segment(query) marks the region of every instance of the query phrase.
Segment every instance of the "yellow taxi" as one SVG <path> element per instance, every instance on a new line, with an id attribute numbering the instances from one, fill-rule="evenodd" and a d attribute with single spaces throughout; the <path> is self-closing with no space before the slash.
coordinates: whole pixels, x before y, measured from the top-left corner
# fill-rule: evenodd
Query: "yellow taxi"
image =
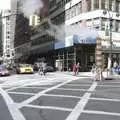
<path id="1" fill-rule="evenodd" d="M 32 66 L 29 64 L 19 64 L 16 69 L 16 72 L 19 74 L 25 73 L 29 73 L 33 74 L 34 72 Z"/>

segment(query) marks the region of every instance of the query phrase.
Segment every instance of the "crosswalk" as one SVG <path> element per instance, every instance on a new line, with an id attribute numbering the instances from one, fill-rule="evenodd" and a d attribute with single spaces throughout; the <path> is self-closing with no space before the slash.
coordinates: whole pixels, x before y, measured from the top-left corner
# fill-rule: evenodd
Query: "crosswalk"
<path id="1" fill-rule="evenodd" d="M 8 77 L 7 81 L 5 80 L 0 80 L 2 81 L 0 85 L 0 92 L 2 99 L 0 97 L 0 102 L 2 101 L 7 106 L 6 109 L 8 112 L 11 119 L 7 119 L 10 120 L 64 120 L 104 120 L 102 119 L 109 120 L 114 120 L 113 117 L 116 120 L 119 120 L 120 114 L 120 94 L 119 96 L 120 88 L 120 81 L 118 80 L 114 81 L 110 81 L 94 82 L 89 78 L 81 78 L 73 76 L 67 74 L 57 73 L 50 73 L 46 76 L 42 76 L 42 77 L 37 74 L 33 75 L 20 75 L 19 78 L 15 74 L 15 76 Z M 101 115 L 103 117 L 96 118 Z M 0 112 L 0 116 L 1 118 L 1 114 Z"/>

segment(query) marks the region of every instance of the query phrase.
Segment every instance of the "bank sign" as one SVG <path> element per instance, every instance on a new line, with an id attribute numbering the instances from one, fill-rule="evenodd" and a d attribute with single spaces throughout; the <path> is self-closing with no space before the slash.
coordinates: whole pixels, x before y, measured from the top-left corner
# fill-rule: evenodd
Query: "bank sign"
<path id="1" fill-rule="evenodd" d="M 74 46 L 74 44 L 96 44 L 96 37 L 89 37 L 85 38 L 82 36 L 74 35 L 72 36 L 68 36 L 64 39 L 66 40 L 61 40 L 55 41 L 54 45 L 54 49 L 58 49 L 67 47 Z"/>
<path id="2" fill-rule="evenodd" d="M 85 44 L 96 44 L 96 37 L 91 37 L 93 36 L 84 38 L 84 36 L 82 36 L 74 35 L 73 38 L 74 43 Z"/>

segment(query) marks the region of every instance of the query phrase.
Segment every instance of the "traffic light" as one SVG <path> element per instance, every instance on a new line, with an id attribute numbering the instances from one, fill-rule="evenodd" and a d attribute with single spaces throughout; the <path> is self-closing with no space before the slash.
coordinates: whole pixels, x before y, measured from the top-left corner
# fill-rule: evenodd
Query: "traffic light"
<path id="1" fill-rule="evenodd" d="M 29 18 L 29 25 L 35 27 L 39 25 L 40 25 L 40 17 L 36 15 L 31 15 Z"/>
<path id="2" fill-rule="evenodd" d="M 109 36 L 109 30 L 108 23 L 105 27 L 105 36 Z"/>
<path id="3" fill-rule="evenodd" d="M 110 19 L 110 27 L 114 26 L 113 25 L 113 20 L 110 16 L 109 21 Z"/>

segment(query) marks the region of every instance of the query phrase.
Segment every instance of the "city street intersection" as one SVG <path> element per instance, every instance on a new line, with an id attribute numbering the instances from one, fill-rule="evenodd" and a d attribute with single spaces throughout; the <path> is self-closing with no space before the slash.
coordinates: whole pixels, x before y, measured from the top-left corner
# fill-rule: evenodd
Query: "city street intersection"
<path id="1" fill-rule="evenodd" d="M 101 82 L 93 82 L 91 77 L 90 76 L 86 76 L 82 77 L 82 75 L 78 77 L 73 76 L 67 73 L 56 72 L 54 73 L 49 73 L 45 76 L 40 76 L 36 73 L 31 75 L 14 75 L 7 77 L 1 77 L 0 80 L 0 112 L 0 119 L 3 120 L 119 120 L 120 118 L 120 81 L 119 79 L 111 80 L 105 80 Z"/>

